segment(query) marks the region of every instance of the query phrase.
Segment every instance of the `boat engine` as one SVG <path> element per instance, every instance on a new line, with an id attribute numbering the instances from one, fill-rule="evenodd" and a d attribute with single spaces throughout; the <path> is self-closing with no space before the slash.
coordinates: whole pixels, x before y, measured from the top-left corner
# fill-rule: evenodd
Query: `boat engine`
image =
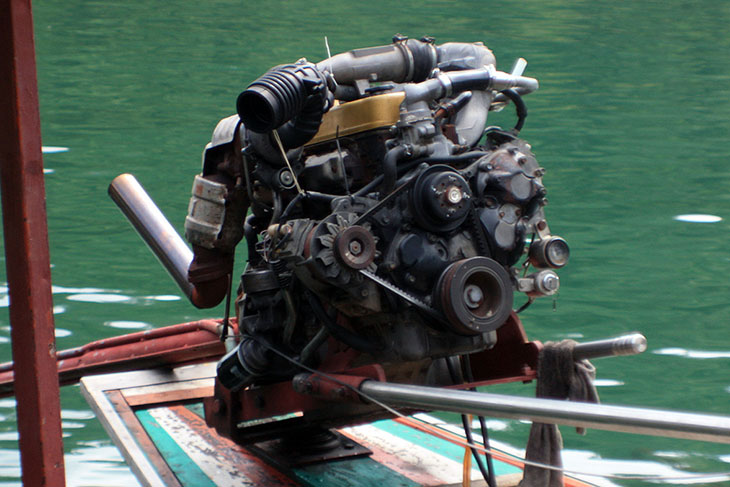
<path id="1" fill-rule="evenodd" d="M 524 294 L 526 302 L 558 292 L 559 280 L 554 270 L 567 264 L 569 251 L 565 240 L 551 234 L 543 209 L 547 201 L 540 167 L 528 143 L 517 137 L 527 114 L 522 97 L 538 88 L 537 80 L 522 75 L 522 63 L 510 73 L 498 71 L 493 53 L 481 43 L 435 43 L 430 37 L 418 40 L 395 36 L 393 44 L 341 53 L 314 64 L 304 60 L 274 67 L 249 85 L 237 98 L 237 115 L 221 120 L 203 154 L 203 172 L 195 178 L 185 229 L 195 255 L 189 270 L 193 303 L 200 307 L 216 306 L 231 287 L 234 248 L 243 238 L 249 255 L 235 303 L 239 334 L 235 345 L 218 364 L 218 389 L 228 394 L 290 380 L 304 367 L 338 372 L 377 363 L 390 381 L 425 384 L 440 382 L 437 364 L 445 358 L 488 350 L 498 343 L 498 330 L 513 317 L 514 292 Z M 486 126 L 488 112 L 511 103 L 517 109 L 517 124 L 510 130 Z"/>

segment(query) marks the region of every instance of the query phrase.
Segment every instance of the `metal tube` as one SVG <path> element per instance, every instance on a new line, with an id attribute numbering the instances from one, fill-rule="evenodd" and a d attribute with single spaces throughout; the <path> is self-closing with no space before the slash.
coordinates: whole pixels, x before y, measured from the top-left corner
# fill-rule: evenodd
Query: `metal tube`
<path id="1" fill-rule="evenodd" d="M 2 206 L 6 264 L 10 303 L 10 319 L 13 357 L 17 365 L 16 405 L 23 486 L 62 487 L 65 483 L 62 433 L 55 347 L 52 293 L 41 141 L 41 136 L 31 4 L 30 0 L 0 1 L 0 183 L 2 187 Z"/>
<path id="2" fill-rule="evenodd" d="M 368 380 L 361 385 L 360 390 L 372 398 L 390 405 L 430 410 L 447 411 L 484 416 L 529 420 L 534 422 L 549 423 L 604 430 L 724 443 L 730 444 L 730 417 L 714 415 L 651 409 L 511 396 L 419 386 L 397 384 Z"/>
<path id="3" fill-rule="evenodd" d="M 150 248 L 166 269 L 185 295 L 190 299 L 193 291 L 193 285 L 188 281 L 187 274 L 189 266 L 193 258 L 193 253 L 148 195 L 132 174 L 123 174 L 116 177 L 110 185 L 108 191 L 110 196 Z"/>
<path id="4" fill-rule="evenodd" d="M 642 334 L 634 333 L 615 338 L 582 343 L 577 344 L 573 351 L 573 356 L 575 360 L 589 359 L 612 356 L 631 355 L 642 353 L 647 349 L 647 340 Z"/>

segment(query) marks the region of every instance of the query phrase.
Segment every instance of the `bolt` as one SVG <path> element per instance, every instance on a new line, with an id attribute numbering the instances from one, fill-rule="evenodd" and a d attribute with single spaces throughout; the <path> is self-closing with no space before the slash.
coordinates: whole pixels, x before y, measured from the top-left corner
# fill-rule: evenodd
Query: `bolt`
<path id="1" fill-rule="evenodd" d="M 464 293 L 464 297 L 465 303 L 470 309 L 474 309 L 478 308 L 484 299 L 484 295 L 482 289 L 477 286 L 473 284 L 465 286 Z"/>
<path id="2" fill-rule="evenodd" d="M 365 288 L 360 291 L 360 293 L 361 297 L 365 298 L 366 297 L 370 294 L 369 293 L 368 289 Z"/>
<path id="3" fill-rule="evenodd" d="M 286 186 L 290 186 L 293 182 L 293 176 L 291 172 L 287 170 L 286 170 L 279 172 L 279 180 L 282 185 Z"/>
<path id="4" fill-rule="evenodd" d="M 360 241 L 356 240 L 352 240 L 349 244 L 348 248 L 349 248 L 350 253 L 351 253 L 356 256 L 360 255 L 362 252 L 362 245 Z"/>
<path id="5" fill-rule="evenodd" d="M 559 279 L 557 275 L 550 273 L 543 276 L 541 284 L 544 289 L 548 292 L 555 292 L 559 287 Z"/>
<path id="6" fill-rule="evenodd" d="M 457 186 L 452 186 L 447 189 L 447 199 L 449 203 L 455 205 L 461 202 L 464 197 L 464 194 L 461 189 Z"/>
<path id="7" fill-rule="evenodd" d="M 414 284 L 416 281 L 416 277 L 409 273 L 407 274 L 406 275 L 406 281 L 410 284 Z"/>

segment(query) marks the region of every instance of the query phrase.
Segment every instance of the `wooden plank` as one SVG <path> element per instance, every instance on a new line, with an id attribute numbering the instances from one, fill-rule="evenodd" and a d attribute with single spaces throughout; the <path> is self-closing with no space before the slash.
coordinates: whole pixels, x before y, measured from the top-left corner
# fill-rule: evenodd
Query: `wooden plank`
<path id="1" fill-rule="evenodd" d="M 411 444 L 404 445 L 396 439 L 391 438 L 389 434 L 368 425 L 363 425 L 355 427 L 347 428 L 341 431 L 347 436 L 373 451 L 371 458 L 376 461 L 426 487 L 443 485 L 460 477 L 462 470 L 461 466 L 438 456 L 434 458 L 414 457 L 418 452 L 419 446 Z M 367 433 L 376 433 L 375 435 Z"/>
<path id="2" fill-rule="evenodd" d="M 210 388 L 215 372 L 215 363 L 173 369 L 162 369 L 113 374 L 82 379 L 82 390 L 98 404 L 91 407 L 103 412 L 108 408 L 111 412 L 100 419 L 145 487 L 167 486 L 171 474 L 177 479 L 176 487 L 246 486 L 265 485 L 275 487 L 292 487 L 298 485 L 325 487 L 360 487 L 364 485 L 413 487 L 419 485 L 433 487 L 461 484 L 463 474 L 462 460 L 464 453 L 462 432 L 454 425 L 436 424 L 416 429 L 412 426 L 390 421 L 347 428 L 342 432 L 373 450 L 372 458 L 358 458 L 293 468 L 280 464 L 255 447 L 242 447 L 219 435 L 205 424 L 200 405 L 190 401 L 213 394 Z M 500 486 L 512 485 L 515 475 L 504 477 L 512 467 L 501 465 L 498 471 Z M 170 473 L 165 473 L 154 460 L 151 448 L 158 450 Z M 473 485 L 477 487 L 481 479 L 479 472 L 472 468 Z M 566 478 L 566 485 L 581 486 L 591 485 Z M 517 460 L 502 455 L 512 463 L 522 464 Z M 436 418 L 428 417 L 430 423 L 441 423 Z M 116 411 L 116 420 L 110 416 Z"/>
<path id="3" fill-rule="evenodd" d="M 394 471 L 370 458 L 357 458 L 353 459 L 326 463 L 314 464 L 295 469 L 297 477 L 309 486 L 326 487 L 364 487 L 368 486 L 379 487 L 418 487 L 420 484 Z"/>
<path id="4" fill-rule="evenodd" d="M 193 460 L 192 462 L 185 450 L 178 444 L 179 439 L 170 436 L 163 425 L 160 425 L 148 410 L 140 410 L 135 414 L 144 426 L 145 431 L 149 433 L 154 443 L 169 464 L 170 468 L 174 471 L 182 484 L 187 487 L 215 487 L 222 484 L 213 481 Z"/>
<path id="5" fill-rule="evenodd" d="M 167 487 L 164 481 L 148 458 L 144 450 L 140 447 L 135 438 L 117 412 L 106 393 L 113 388 L 110 383 L 121 384 L 115 380 L 111 380 L 109 375 L 86 377 L 81 380 L 81 390 L 91 408 L 113 441 L 140 482 L 145 487 Z"/>
<path id="6" fill-rule="evenodd" d="M 301 484 L 292 480 L 280 471 L 273 468 L 231 441 L 221 437 L 205 424 L 204 420 L 184 406 L 173 406 L 169 407 L 156 407 L 137 412 L 138 415 L 149 415 L 165 435 L 158 435 L 165 442 L 168 437 L 177 447 L 166 444 L 164 448 L 186 458 L 186 469 L 192 471 L 199 470 L 213 485 L 224 486 L 250 486 L 293 487 Z M 192 481 L 184 485 L 197 486 L 209 485 L 203 481 Z"/>
<path id="7" fill-rule="evenodd" d="M 161 455 L 142 425 L 119 391 L 114 390 L 105 392 L 107 397 L 132 435 L 136 438 L 138 444 L 145 453 L 150 462 L 157 471 L 159 475 L 167 487 L 182 487 L 177 478 Z"/>
<path id="8" fill-rule="evenodd" d="M 419 427 L 417 422 L 408 422 L 398 419 L 394 421 L 408 426 L 426 431 L 435 431 L 432 429 L 427 429 L 426 426 L 431 426 L 436 428 L 437 433 L 431 433 L 453 444 L 461 445 L 464 440 L 463 429 L 455 425 L 449 424 L 425 413 L 420 413 L 415 415 L 425 422 L 430 424 Z M 501 451 L 495 451 L 492 447 L 494 459 L 509 465 L 524 468 L 524 463 L 514 454 Z M 595 484 L 565 475 L 564 482 L 566 487 L 595 487 Z"/>
<path id="9" fill-rule="evenodd" d="M 181 402 L 212 396 L 214 392 L 213 385 L 201 387 L 184 387 L 178 390 L 154 390 L 159 388 L 155 386 L 149 386 L 150 392 L 144 392 L 146 388 L 142 387 L 136 388 L 135 393 L 130 393 L 127 389 L 123 392 L 125 399 L 130 406 L 151 405 L 155 404 Z"/>

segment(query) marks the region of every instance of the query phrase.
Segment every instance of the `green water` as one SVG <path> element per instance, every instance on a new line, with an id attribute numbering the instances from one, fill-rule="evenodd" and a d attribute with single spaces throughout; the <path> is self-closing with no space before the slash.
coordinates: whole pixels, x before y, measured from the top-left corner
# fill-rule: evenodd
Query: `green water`
<path id="1" fill-rule="evenodd" d="M 545 341 L 566 338 L 597 339 L 637 330 L 645 333 L 651 347 L 640 357 L 597 360 L 603 402 L 730 414 L 729 256 L 730 175 L 726 169 L 730 136 L 730 4 L 712 1 L 575 2 L 531 1 L 512 4 L 481 1 L 322 3 L 291 1 L 65 2 L 45 0 L 34 4 L 35 28 L 44 145 L 67 147 L 69 151 L 45 154 L 47 200 L 59 349 L 69 348 L 103 337 L 221 314 L 221 310 L 198 311 L 179 297 L 178 290 L 107 197 L 106 186 L 120 172 L 133 172 L 180 231 L 193 177 L 200 167 L 200 153 L 218 119 L 233 112 L 236 96 L 247 83 L 273 65 L 306 57 L 314 61 L 325 57 L 324 35 L 334 52 L 387 43 L 394 33 L 435 36 L 438 42 L 483 40 L 495 53 L 500 68 L 507 71 L 517 56 L 529 60 L 527 74 L 539 78 L 542 88 L 526 99 L 530 112 L 524 132 L 544 168 L 550 203 L 547 209 L 552 230 L 570 242 L 573 260 L 561 273 L 560 298 L 536 303 L 522 314 L 529 337 Z M 730 446 L 591 431 L 583 438 L 564 427 L 566 457 L 573 468 L 595 472 L 676 474 L 730 471 Z M 69 486 L 127 486 L 135 481 L 74 386 L 61 392 Z M 14 401 L 0 400 L 0 486 L 19 485 Z M 522 448 L 529 426 L 521 422 L 493 421 L 493 438 Z M 11 359 L 5 291 L 0 296 L 0 360 Z M 690 212 L 723 217 L 719 223 L 684 223 L 672 218 Z M 490 117 L 490 123 L 510 125 L 514 115 L 509 111 Z M 533 386 L 502 387 L 505 392 L 531 395 Z M 612 480 L 615 485 L 648 485 L 638 481 Z"/>

